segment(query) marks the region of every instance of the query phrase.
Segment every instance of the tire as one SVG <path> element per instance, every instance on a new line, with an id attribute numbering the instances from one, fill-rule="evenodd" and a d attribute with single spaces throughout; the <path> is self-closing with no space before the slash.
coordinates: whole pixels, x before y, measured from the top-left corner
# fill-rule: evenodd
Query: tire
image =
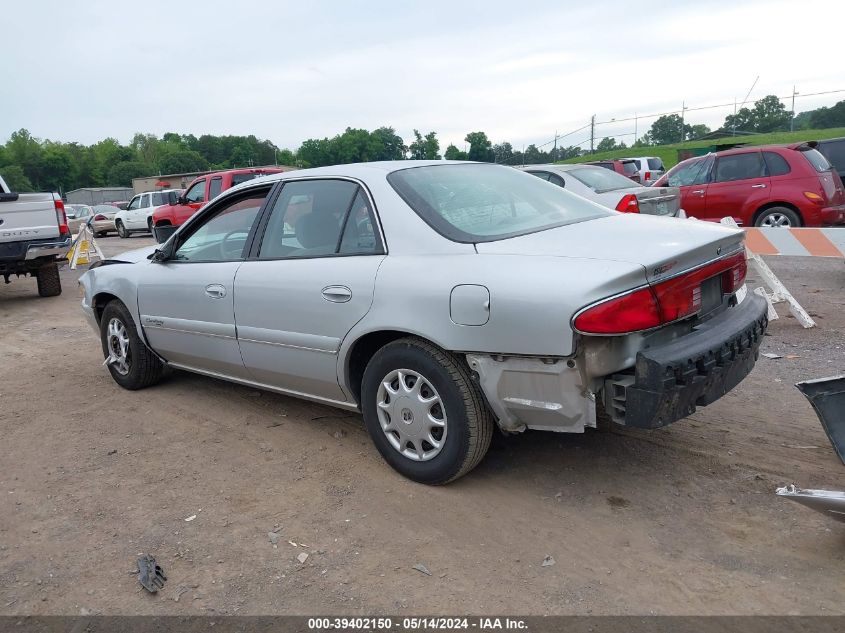
<path id="1" fill-rule="evenodd" d="M 129 237 L 129 232 L 121 221 L 117 221 L 115 224 L 118 235 L 120 238 L 124 239 Z"/>
<path id="2" fill-rule="evenodd" d="M 472 380 L 469 369 L 458 357 L 420 339 L 404 338 L 390 343 L 377 351 L 366 367 L 361 386 L 361 404 L 366 427 L 379 452 L 392 468 L 409 479 L 425 484 L 440 485 L 453 481 L 468 473 L 479 463 L 488 450 L 493 432 L 494 422 L 478 387 Z M 406 440 L 414 433 L 427 434 L 427 438 Z M 436 419 L 442 420 L 442 427 L 431 423 Z M 400 385 L 400 375 L 405 379 L 404 388 Z M 434 440 L 438 446 L 429 443 L 428 439 Z M 400 402 L 409 405 L 400 409 Z"/>
<path id="3" fill-rule="evenodd" d="M 127 390 L 137 390 L 151 386 L 159 382 L 163 375 L 165 366 L 146 346 L 138 335 L 134 322 L 128 310 L 123 303 L 117 300 L 113 300 L 105 306 L 100 323 L 100 332 L 104 358 L 112 357 L 111 350 L 115 350 L 115 361 L 108 363 L 108 369 L 116 383 Z M 125 341 L 122 347 L 117 339 Z"/>
<path id="4" fill-rule="evenodd" d="M 151 216 L 149 219 L 148 217 L 147 224 L 148 230 L 152 235 L 153 233 L 153 221 Z"/>
<path id="5" fill-rule="evenodd" d="M 754 224 L 757 227 L 781 227 L 785 228 L 802 226 L 801 217 L 794 211 L 785 207 L 771 207 L 760 213 Z"/>
<path id="6" fill-rule="evenodd" d="M 50 263 L 39 268 L 36 275 L 37 279 L 37 284 L 39 296 L 44 297 L 51 297 L 60 295 L 62 291 L 61 282 L 58 265 L 57 263 Z"/>

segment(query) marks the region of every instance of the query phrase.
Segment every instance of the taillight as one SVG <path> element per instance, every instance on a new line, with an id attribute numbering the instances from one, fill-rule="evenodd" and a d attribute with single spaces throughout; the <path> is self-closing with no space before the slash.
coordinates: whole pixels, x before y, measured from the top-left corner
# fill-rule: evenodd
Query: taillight
<path id="1" fill-rule="evenodd" d="M 573 323 L 576 330 L 588 334 L 624 334 L 654 328 L 695 314 L 702 308 L 701 283 L 719 275 L 723 294 L 732 294 L 743 285 L 747 271 L 747 266 L 744 250 L 731 256 L 721 259 L 679 276 L 599 303 L 585 309 L 578 314 Z"/>
<path id="2" fill-rule="evenodd" d="M 107 217 L 101 214 L 98 214 L 94 216 L 94 221 L 103 221 L 107 220 Z"/>
<path id="3" fill-rule="evenodd" d="M 650 171 L 646 171 L 645 174 L 645 180 L 651 180 L 651 173 Z"/>
<path id="4" fill-rule="evenodd" d="M 59 227 L 60 235 L 69 235 L 70 233 L 67 221 L 64 205 L 61 199 L 55 199 L 54 203 L 57 221 Z"/>
<path id="5" fill-rule="evenodd" d="M 626 194 L 619 202 L 616 207 L 616 211 L 631 213 L 639 213 L 640 211 L 637 197 L 633 194 Z"/>
<path id="6" fill-rule="evenodd" d="M 822 196 L 814 192 L 804 191 L 803 194 L 810 201 L 820 205 L 824 204 L 825 200 Z"/>

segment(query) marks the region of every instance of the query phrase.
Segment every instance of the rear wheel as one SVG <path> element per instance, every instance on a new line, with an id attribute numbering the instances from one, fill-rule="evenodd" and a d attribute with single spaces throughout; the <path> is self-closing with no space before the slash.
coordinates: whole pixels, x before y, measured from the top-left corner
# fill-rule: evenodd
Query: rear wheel
<path id="1" fill-rule="evenodd" d="M 136 390 L 151 386 L 159 382 L 164 372 L 164 365 L 146 346 L 139 337 L 130 313 L 123 303 L 116 299 L 107 304 L 103 312 L 100 323 L 101 339 L 104 356 L 107 360 L 108 369 L 115 381 L 121 386 L 129 390 Z"/>
<path id="2" fill-rule="evenodd" d="M 153 222 L 152 217 L 151 217 L 147 219 L 148 232 L 149 231 L 152 235 L 153 231 Z"/>
<path id="3" fill-rule="evenodd" d="M 36 274 L 38 291 L 41 297 L 49 297 L 61 295 L 62 290 L 58 264 L 54 262 L 43 266 L 39 268 Z"/>
<path id="4" fill-rule="evenodd" d="M 780 227 L 784 228 L 797 227 L 801 227 L 801 219 L 795 211 L 785 207 L 772 207 L 760 213 L 755 222 L 755 226 L 768 228 L 773 227 Z"/>
<path id="5" fill-rule="evenodd" d="M 468 367 L 457 357 L 425 341 L 414 338 L 405 338 L 393 342 L 380 349 L 367 365 L 362 382 L 361 403 L 367 429 L 380 454 L 399 473 L 417 482 L 436 485 L 449 483 L 469 472 L 480 462 L 489 448 L 494 423 L 478 388 L 471 378 Z"/>
<path id="6" fill-rule="evenodd" d="M 118 220 L 115 224 L 117 231 L 119 237 L 124 239 L 129 236 L 129 232 L 125 227 L 122 221 Z"/>

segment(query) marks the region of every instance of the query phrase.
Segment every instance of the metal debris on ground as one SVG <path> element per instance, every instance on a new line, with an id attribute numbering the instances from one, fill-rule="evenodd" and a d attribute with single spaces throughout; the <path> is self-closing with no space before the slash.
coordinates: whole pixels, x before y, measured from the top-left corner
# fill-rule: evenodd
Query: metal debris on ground
<path id="1" fill-rule="evenodd" d="M 138 578 L 141 585 L 149 592 L 155 593 L 163 587 L 167 578 L 162 568 L 156 562 L 155 558 L 149 554 L 145 554 L 137 559 L 138 571 Z"/>
<path id="2" fill-rule="evenodd" d="M 810 402 L 825 432 L 841 461 L 845 464 L 845 375 L 805 381 L 795 384 Z"/>
<path id="3" fill-rule="evenodd" d="M 308 558 L 310 554 L 303 552 L 296 556 L 299 563 L 304 564 Z"/>
<path id="4" fill-rule="evenodd" d="M 762 353 L 761 355 L 769 359 L 778 359 L 782 358 L 782 356 L 777 354 L 771 353 Z"/>
<path id="5" fill-rule="evenodd" d="M 776 494 L 794 501 L 841 522 L 845 522 L 845 492 L 839 491 L 808 489 L 802 489 L 792 484 L 776 489 Z"/>
<path id="6" fill-rule="evenodd" d="M 184 519 L 185 522 L 190 522 L 196 519 L 198 515 L 194 514 Z"/>
<path id="7" fill-rule="evenodd" d="M 418 571 L 426 575 L 430 576 L 432 575 L 431 573 L 426 566 L 420 563 L 418 563 L 413 566 L 413 569 Z"/>
<path id="8" fill-rule="evenodd" d="M 176 594 L 173 598 L 174 602 L 179 602 L 180 596 L 189 591 L 189 588 L 183 585 L 180 585 L 176 590 Z"/>
<path id="9" fill-rule="evenodd" d="M 546 567 L 555 565 L 556 561 L 551 555 L 547 555 L 543 560 L 541 564 L 542 567 Z"/>

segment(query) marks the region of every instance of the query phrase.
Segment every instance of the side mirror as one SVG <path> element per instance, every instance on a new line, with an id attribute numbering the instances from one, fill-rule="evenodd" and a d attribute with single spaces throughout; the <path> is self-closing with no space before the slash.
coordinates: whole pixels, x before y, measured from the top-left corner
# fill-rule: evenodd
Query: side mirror
<path id="1" fill-rule="evenodd" d="M 188 202 L 185 196 L 183 195 L 179 195 L 176 199 L 176 204 L 180 205 L 184 205 L 188 204 Z"/>

